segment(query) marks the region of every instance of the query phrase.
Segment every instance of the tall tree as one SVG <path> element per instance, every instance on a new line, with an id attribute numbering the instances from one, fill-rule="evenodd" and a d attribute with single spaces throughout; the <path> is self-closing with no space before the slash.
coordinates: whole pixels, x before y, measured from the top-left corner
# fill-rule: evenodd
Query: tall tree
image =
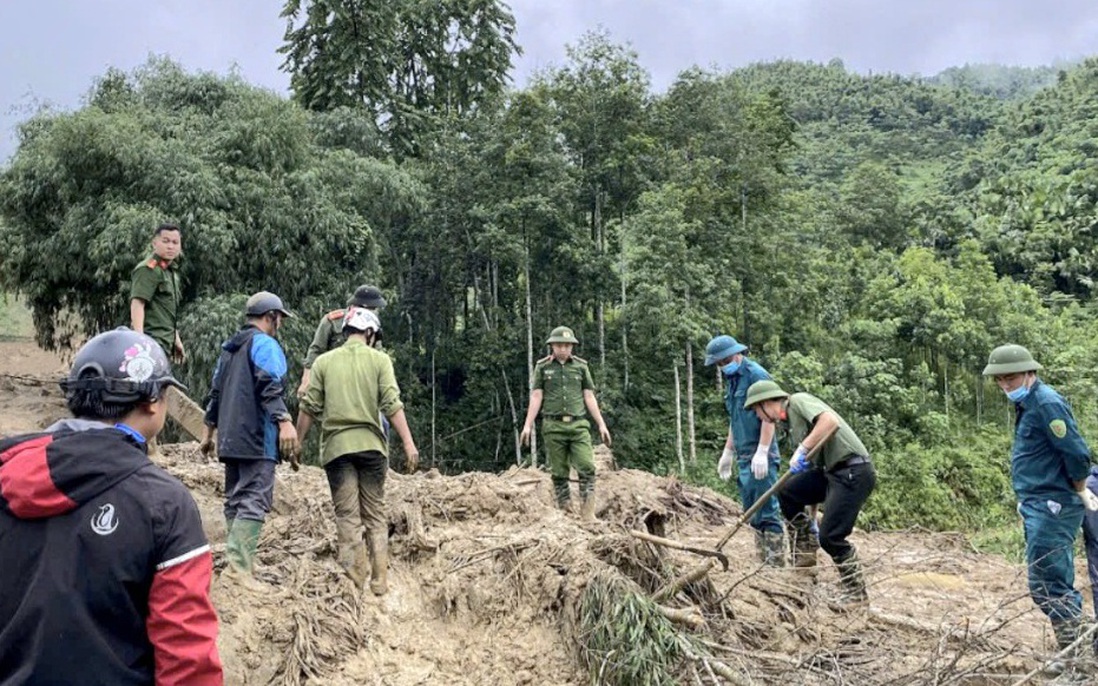
<path id="1" fill-rule="evenodd" d="M 436 128 L 438 117 L 467 112 L 504 91 L 513 57 L 522 53 L 514 38 L 516 22 L 506 3 L 499 0 L 404 0 L 400 2 L 371 2 L 360 0 L 286 0 L 281 14 L 288 22 L 281 53 L 285 54 L 284 70 L 290 73 L 293 96 L 309 110 L 329 110 L 344 106 L 362 107 L 371 113 L 377 126 L 397 156 L 417 155 L 422 136 Z"/>

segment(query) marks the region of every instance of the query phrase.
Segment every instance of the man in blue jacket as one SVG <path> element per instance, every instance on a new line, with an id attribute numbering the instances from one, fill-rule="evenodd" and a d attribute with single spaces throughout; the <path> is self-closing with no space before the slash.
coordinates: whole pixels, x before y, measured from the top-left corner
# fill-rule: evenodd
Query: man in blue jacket
<path id="1" fill-rule="evenodd" d="M 745 355 L 748 347 L 729 335 L 718 335 L 707 344 L 705 366 L 717 365 L 727 384 L 724 399 L 729 418 L 729 430 L 724 449 L 718 464 L 718 476 L 725 481 L 731 477 L 733 463 L 738 467 L 738 485 L 744 509 L 750 508 L 778 479 L 779 452 L 773 424 L 760 422 L 754 411 L 743 408 L 748 389 L 754 382 L 771 378 L 765 369 Z M 777 499 L 772 496 L 752 518 L 750 524 L 755 530 L 756 545 L 761 561 L 770 566 L 784 566 L 783 532 Z"/>
<path id="2" fill-rule="evenodd" d="M 207 401 L 205 420 L 207 427 L 200 449 L 207 455 L 213 450 L 215 429 L 217 454 L 225 466 L 225 515 L 228 534 L 226 548 L 229 574 L 240 578 L 243 585 L 254 589 L 254 559 L 262 527 L 273 500 L 275 466 L 280 456 L 293 457 L 298 449 L 298 439 L 294 424 L 283 399 L 287 366 L 285 354 L 274 337 L 285 318 L 292 316 L 277 295 L 263 291 L 253 295 L 246 301 L 246 325 L 223 344 Z"/>
<path id="3" fill-rule="evenodd" d="M 1088 508 L 1098 508 L 1098 499 L 1092 498 L 1086 487 L 1091 452 L 1080 434 L 1069 405 L 1055 390 L 1038 379 L 1036 373 L 1041 367 L 1026 348 L 1019 345 L 1003 345 L 993 350 L 982 374 L 993 377 L 1000 388 L 1015 405 L 1016 418 L 1011 460 L 1012 484 L 1019 502 L 1018 508 L 1023 520 L 1030 595 L 1039 608 L 1048 616 L 1061 651 L 1073 645 L 1082 630 L 1082 599 L 1074 584 L 1074 542 Z M 1087 683 L 1071 654 L 1064 663 L 1051 663 L 1052 671 L 1063 671 L 1062 683 Z"/>

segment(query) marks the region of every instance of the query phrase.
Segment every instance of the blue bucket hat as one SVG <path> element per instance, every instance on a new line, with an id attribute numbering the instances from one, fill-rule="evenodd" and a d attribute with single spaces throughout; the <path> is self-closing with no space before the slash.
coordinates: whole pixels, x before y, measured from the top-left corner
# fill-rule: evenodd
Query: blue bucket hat
<path id="1" fill-rule="evenodd" d="M 740 343 L 733 337 L 728 335 L 719 335 L 711 340 L 706 347 L 706 355 L 704 365 L 710 366 L 721 360 L 731 356 L 748 350 L 748 346 Z"/>

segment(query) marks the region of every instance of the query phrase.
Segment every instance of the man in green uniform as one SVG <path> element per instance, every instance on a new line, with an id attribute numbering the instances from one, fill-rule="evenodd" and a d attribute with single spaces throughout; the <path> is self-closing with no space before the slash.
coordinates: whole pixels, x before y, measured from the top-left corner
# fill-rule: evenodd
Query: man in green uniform
<path id="1" fill-rule="evenodd" d="M 867 606 L 868 600 L 863 573 L 855 547 L 847 539 L 853 529 L 857 516 L 876 485 L 876 474 L 866 447 L 842 417 L 821 400 L 807 393 L 787 394 L 774 381 L 764 380 L 753 383 L 747 393 L 745 408 L 753 408 L 761 421 L 781 424 L 797 447 L 790 462 L 790 471 L 794 474 L 778 492 L 779 505 L 791 533 L 794 566 L 814 573 L 817 547 L 823 547 L 839 568 L 842 593 L 830 605 L 836 612 Z M 821 503 L 825 512 L 819 526 L 819 543 L 813 535 L 806 508 Z M 808 453 L 818 447 L 814 458 L 809 462 Z"/>
<path id="2" fill-rule="evenodd" d="M 318 324 L 314 337 L 307 351 L 301 382 L 297 390 L 297 396 L 301 399 L 306 393 L 309 385 L 312 366 L 319 356 L 342 345 L 345 339 L 342 333 L 343 322 L 347 311 L 346 307 L 327 313 Z M 348 300 L 347 307 L 360 307 L 376 312 L 385 306 L 386 302 L 381 292 L 375 285 L 360 285 Z"/>
<path id="3" fill-rule="evenodd" d="M 152 241 L 153 256 L 134 267 L 131 277 L 131 291 L 130 310 L 131 328 L 152 338 L 160 345 L 166 354 L 180 364 L 185 360 L 185 351 L 177 326 L 177 312 L 181 297 L 181 287 L 177 259 L 181 252 L 181 231 L 177 225 L 164 223 L 156 228 Z"/>
<path id="4" fill-rule="evenodd" d="M 582 497 L 582 518 L 587 521 L 595 520 L 595 505 L 594 490 L 595 472 L 589 424 L 585 416 L 585 409 L 596 422 L 602 442 L 610 447 L 611 437 L 601 414 L 594 392 L 594 383 L 586 361 L 572 354 L 573 347 L 579 343 L 571 327 L 561 326 L 554 329 L 546 342 L 551 346 L 552 353 L 537 362 L 533 374 L 528 412 L 521 435 L 522 444 L 528 444 L 535 419 L 540 411 L 543 417 L 542 430 L 558 508 L 568 509 L 571 498 L 569 482 L 570 467 L 574 467 L 579 477 Z"/>
<path id="5" fill-rule="evenodd" d="M 400 436 L 405 449 L 407 471 L 414 471 L 418 462 L 418 453 L 405 416 L 391 360 L 385 353 L 374 348 L 381 331 L 381 325 L 375 313 L 365 308 L 353 306 L 348 309 L 340 328 L 346 334 L 346 341 L 341 347 L 318 356 L 313 366 L 313 378 L 301 403 L 297 426 L 298 435 L 303 440 L 315 419 L 320 419 L 323 441 L 321 460 L 330 485 L 336 517 L 340 564 L 358 588 L 363 588 L 367 580 L 366 553 L 368 548 L 370 567 L 370 588 L 376 596 L 387 592 L 388 522 L 384 507 L 384 484 L 388 466 L 388 445 L 379 418 L 386 415 Z M 366 550 L 362 544 L 365 529 Z"/>

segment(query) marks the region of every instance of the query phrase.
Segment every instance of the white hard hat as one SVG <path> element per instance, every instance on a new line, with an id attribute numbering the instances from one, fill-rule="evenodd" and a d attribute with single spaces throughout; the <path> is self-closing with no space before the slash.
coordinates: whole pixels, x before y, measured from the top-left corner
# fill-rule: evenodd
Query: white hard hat
<path id="1" fill-rule="evenodd" d="M 343 325 L 345 329 L 351 329 L 358 332 L 365 333 L 369 331 L 380 332 L 381 328 L 380 320 L 374 312 L 363 307 L 357 307 L 353 306 L 348 308 L 344 316 Z"/>

